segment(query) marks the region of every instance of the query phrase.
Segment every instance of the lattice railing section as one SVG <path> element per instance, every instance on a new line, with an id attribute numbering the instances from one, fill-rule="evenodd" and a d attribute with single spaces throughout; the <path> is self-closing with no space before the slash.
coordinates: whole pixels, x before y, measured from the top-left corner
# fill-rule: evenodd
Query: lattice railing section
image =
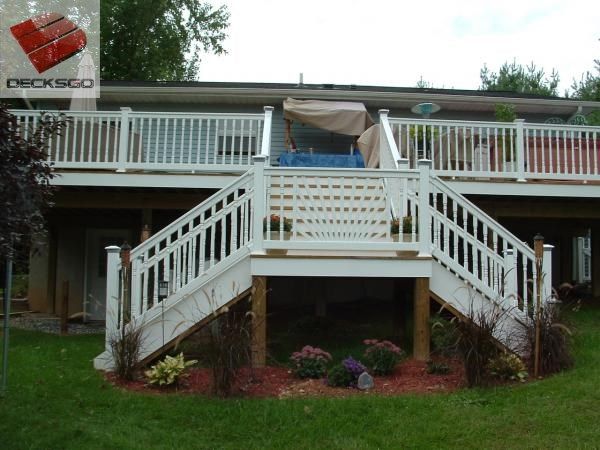
<path id="1" fill-rule="evenodd" d="M 249 245 L 252 239 L 252 226 L 253 174 L 252 170 L 193 209 L 158 233 L 131 251 L 131 318 L 136 318 L 159 304 L 159 282 L 166 281 L 169 289 L 167 296 L 173 295 L 204 274 L 212 270 L 218 270 L 219 265 Z"/>
<path id="2" fill-rule="evenodd" d="M 526 245 L 461 195 L 454 191 L 442 181 L 432 177 L 432 192 L 430 198 L 433 256 L 447 267 L 489 298 L 507 308 L 523 314 L 532 312 L 534 308 L 535 276 L 535 256 L 533 250 Z"/>
<path id="3" fill-rule="evenodd" d="M 345 170 L 274 168 L 266 168 L 265 172 L 266 192 L 266 210 L 268 216 L 275 215 L 286 220 L 279 221 L 279 228 L 272 229 L 271 220 L 265 220 L 265 240 L 299 242 L 313 242 L 346 244 L 351 249 L 353 244 L 392 242 L 391 223 L 393 219 L 391 208 L 392 201 L 401 206 L 400 219 L 408 216 L 415 218 L 413 227 L 407 234 L 411 237 L 404 242 L 416 243 L 418 239 L 417 228 L 418 206 L 416 188 L 419 173 L 414 171 L 368 170 Z M 405 188 L 396 192 L 390 192 L 386 185 L 393 180 L 403 180 Z M 286 233 L 288 226 L 292 230 Z"/>

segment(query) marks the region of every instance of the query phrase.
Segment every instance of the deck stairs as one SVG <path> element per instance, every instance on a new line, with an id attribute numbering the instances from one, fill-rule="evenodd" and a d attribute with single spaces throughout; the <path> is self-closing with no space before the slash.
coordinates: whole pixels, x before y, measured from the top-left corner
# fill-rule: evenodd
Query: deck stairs
<path id="1" fill-rule="evenodd" d="M 112 368 L 109 340 L 124 327 L 142 327 L 144 338 L 141 360 L 155 356 L 181 336 L 194 330 L 214 317 L 226 306 L 252 293 L 252 258 L 274 249 L 308 253 L 317 251 L 368 252 L 387 257 L 392 254 L 401 260 L 407 251 L 431 260 L 430 290 L 433 297 L 446 302 L 454 310 L 465 315 L 484 309 L 505 311 L 496 337 L 508 347 L 516 350 L 515 331 L 531 312 L 533 305 L 531 293 L 536 289 L 534 277 L 535 261 L 533 250 L 443 181 L 428 171 L 428 161 L 422 161 L 418 170 L 405 168 L 390 139 L 388 147 L 382 146 L 382 154 L 391 153 L 380 169 L 358 170 L 304 169 L 269 167 L 264 157 L 258 157 L 256 165 L 230 184 L 130 252 L 131 267 L 121 265 L 117 248 L 109 249 L 107 290 L 107 349 L 95 359 L 95 368 L 104 369 Z M 406 239 L 396 239 L 390 232 L 391 221 L 395 218 L 401 221 L 411 216 L 411 226 Z M 292 232 L 285 232 L 282 220 L 278 230 L 271 229 L 270 214 L 291 220 Z"/>

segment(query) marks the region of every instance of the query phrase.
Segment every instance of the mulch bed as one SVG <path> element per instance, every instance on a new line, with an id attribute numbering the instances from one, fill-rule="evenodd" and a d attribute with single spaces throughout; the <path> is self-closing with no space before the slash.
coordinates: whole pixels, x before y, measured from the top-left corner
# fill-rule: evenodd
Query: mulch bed
<path id="1" fill-rule="evenodd" d="M 410 359 L 401 363 L 390 376 L 375 376 L 375 387 L 366 391 L 350 388 L 336 388 L 327 386 L 324 380 L 301 380 L 294 378 L 289 369 L 280 367 L 268 367 L 256 369 L 244 368 L 241 372 L 233 388 L 232 397 L 253 397 L 262 398 L 267 397 L 286 398 L 319 396 L 324 397 L 346 397 L 356 395 L 375 395 L 390 396 L 411 393 L 422 394 L 454 391 L 464 386 L 464 371 L 460 362 L 455 360 L 445 360 L 452 370 L 446 375 L 426 374 L 426 363 Z M 176 392 L 189 394 L 212 395 L 211 373 L 209 369 L 201 368 L 188 369 L 189 376 L 177 387 L 160 388 L 146 383 L 143 379 L 130 382 L 117 381 L 110 373 L 107 377 L 115 385 L 128 390 L 159 394 Z"/>

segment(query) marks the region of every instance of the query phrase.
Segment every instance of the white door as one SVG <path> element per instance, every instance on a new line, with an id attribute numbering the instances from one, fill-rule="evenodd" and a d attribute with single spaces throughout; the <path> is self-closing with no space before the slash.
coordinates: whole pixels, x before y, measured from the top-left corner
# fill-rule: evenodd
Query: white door
<path id="1" fill-rule="evenodd" d="M 131 231 L 124 229 L 88 229 L 86 235 L 86 248 L 85 293 L 83 309 L 85 316 L 87 320 L 105 320 L 106 302 L 106 275 L 107 253 L 105 249 L 107 246 L 114 245 L 120 246 L 126 241 L 131 243 Z"/>

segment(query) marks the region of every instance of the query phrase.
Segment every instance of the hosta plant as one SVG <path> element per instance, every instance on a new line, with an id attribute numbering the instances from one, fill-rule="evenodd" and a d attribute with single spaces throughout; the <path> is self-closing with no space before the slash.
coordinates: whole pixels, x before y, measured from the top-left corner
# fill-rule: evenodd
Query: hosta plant
<path id="1" fill-rule="evenodd" d="M 525 381 L 528 375 L 525 364 L 523 362 L 517 355 L 510 353 L 504 352 L 495 357 L 490 360 L 487 365 L 487 368 L 491 376 L 504 380 L 514 380 Z"/>
<path id="2" fill-rule="evenodd" d="M 160 361 L 144 373 L 148 379 L 149 383 L 161 386 L 166 386 L 179 383 L 180 379 L 186 376 L 184 372 L 186 368 L 196 363 L 196 360 L 185 361 L 183 353 L 173 357 L 168 355 L 167 355 L 164 360 Z"/>
<path id="3" fill-rule="evenodd" d="M 391 374 L 398 363 L 404 356 L 404 352 L 397 346 L 388 340 L 367 339 L 362 342 L 368 346 L 363 356 L 364 360 L 375 375 L 386 375 Z"/>
<path id="4" fill-rule="evenodd" d="M 295 376 L 301 378 L 311 378 L 316 379 L 321 378 L 326 375 L 327 365 L 332 359 L 331 355 L 327 352 L 317 347 L 307 346 L 306 345 L 299 352 L 295 352 L 290 356 L 291 370 Z"/>

